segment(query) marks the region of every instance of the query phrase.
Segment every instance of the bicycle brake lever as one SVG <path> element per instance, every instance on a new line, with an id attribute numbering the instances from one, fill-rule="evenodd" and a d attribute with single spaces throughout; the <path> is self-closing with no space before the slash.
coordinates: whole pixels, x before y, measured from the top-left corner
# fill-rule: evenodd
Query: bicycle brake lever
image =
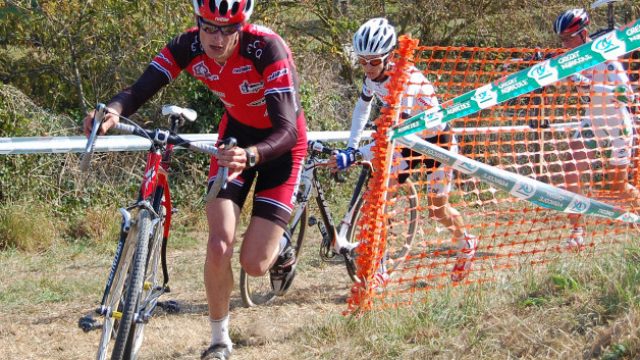
<path id="1" fill-rule="evenodd" d="M 210 188 L 207 194 L 206 198 L 206 202 L 210 202 L 216 198 L 221 190 L 226 189 L 228 176 L 228 167 L 219 167 L 214 182 Z M 234 148 L 237 144 L 237 139 L 231 137 L 224 140 L 222 144 L 226 148 Z"/>
<path id="2" fill-rule="evenodd" d="M 99 130 L 105 115 L 106 108 L 106 104 L 99 103 L 96 107 L 95 113 L 93 119 L 92 129 L 86 145 L 85 150 L 81 158 L 80 165 L 80 170 L 85 173 L 88 170 L 93 152 L 95 147 L 95 143 L 97 136 Z"/>

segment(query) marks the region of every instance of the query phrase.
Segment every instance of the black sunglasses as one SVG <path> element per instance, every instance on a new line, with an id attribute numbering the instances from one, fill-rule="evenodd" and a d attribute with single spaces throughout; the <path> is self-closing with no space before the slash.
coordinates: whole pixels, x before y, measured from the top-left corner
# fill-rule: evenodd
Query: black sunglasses
<path id="1" fill-rule="evenodd" d="M 208 34 L 212 35 L 218 32 L 225 36 L 231 35 L 237 32 L 241 29 L 242 25 L 241 23 L 234 24 L 230 25 L 218 26 L 207 22 L 200 17 L 198 17 L 198 25 L 201 30 Z"/>

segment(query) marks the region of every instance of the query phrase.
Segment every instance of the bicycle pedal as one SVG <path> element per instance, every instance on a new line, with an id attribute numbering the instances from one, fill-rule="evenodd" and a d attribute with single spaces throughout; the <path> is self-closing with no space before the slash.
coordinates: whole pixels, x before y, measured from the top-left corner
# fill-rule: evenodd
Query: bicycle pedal
<path id="1" fill-rule="evenodd" d="M 167 300 L 169 301 L 158 302 L 157 305 L 162 308 L 162 309 L 168 313 L 176 313 L 180 312 L 180 306 L 178 302 L 173 300 Z"/>
<path id="2" fill-rule="evenodd" d="M 313 226 L 317 224 L 318 222 L 316 217 L 314 216 L 310 216 L 308 219 L 308 224 L 309 226 Z"/>
<path id="3" fill-rule="evenodd" d="M 102 328 L 102 324 L 90 315 L 86 315 L 86 316 L 81 317 L 78 322 L 78 326 L 86 333 L 91 331 L 94 330 Z"/>

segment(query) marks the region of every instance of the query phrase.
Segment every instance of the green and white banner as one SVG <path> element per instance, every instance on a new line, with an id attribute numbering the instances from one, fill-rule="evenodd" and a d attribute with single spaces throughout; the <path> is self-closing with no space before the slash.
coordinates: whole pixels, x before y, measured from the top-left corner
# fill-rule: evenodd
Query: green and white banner
<path id="1" fill-rule="evenodd" d="M 609 60 L 614 60 L 625 54 L 640 48 L 640 19 L 636 21 L 558 56 L 539 63 L 531 67 L 509 75 L 443 103 L 426 111 L 412 117 L 390 129 L 390 138 L 394 139 L 428 129 L 443 123 L 473 114 L 482 110 L 551 84 L 555 82 Z"/>
<path id="2" fill-rule="evenodd" d="M 608 204 L 592 199 L 540 182 L 536 180 L 476 161 L 459 154 L 451 152 L 428 142 L 416 135 L 409 135 L 397 139 L 397 144 L 404 146 L 449 166 L 458 171 L 477 178 L 509 193 L 517 198 L 525 200 L 542 207 L 568 213 L 584 214 L 608 218 L 629 223 L 640 223 L 640 216 Z"/>

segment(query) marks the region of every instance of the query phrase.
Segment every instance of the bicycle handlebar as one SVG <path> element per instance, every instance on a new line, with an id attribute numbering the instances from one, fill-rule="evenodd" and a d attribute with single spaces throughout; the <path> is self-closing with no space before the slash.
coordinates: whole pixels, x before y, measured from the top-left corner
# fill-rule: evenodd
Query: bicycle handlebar
<path id="1" fill-rule="evenodd" d="M 97 104 L 93 120 L 92 129 L 85 147 L 85 150 L 81 158 L 80 169 L 82 172 L 86 172 L 88 170 L 91 159 L 95 146 L 95 141 L 97 137 L 98 132 L 104 118 L 106 110 L 106 106 L 103 104 Z"/>
<path id="2" fill-rule="evenodd" d="M 157 129 L 151 130 L 136 127 L 129 124 L 118 123 L 115 127 L 115 129 L 125 133 L 129 133 L 135 135 L 145 138 L 155 140 L 169 144 L 180 146 L 191 150 L 208 154 L 214 156 L 218 154 L 218 149 L 214 146 L 202 143 L 190 142 L 175 134 L 171 134 L 165 131 Z"/>
<path id="3" fill-rule="evenodd" d="M 310 140 L 308 142 L 308 148 L 309 148 L 311 152 L 328 155 L 332 155 L 336 150 L 336 149 L 328 147 L 327 145 L 320 141 L 316 141 Z"/>
<path id="4" fill-rule="evenodd" d="M 119 122 L 115 125 L 115 129 L 125 133 L 128 133 L 148 139 L 155 143 L 177 145 L 191 150 L 208 154 L 214 156 L 218 155 L 218 147 L 202 143 L 190 142 L 175 134 L 171 134 L 168 130 L 157 129 L 151 130 L 132 125 Z M 104 104 L 99 103 L 96 107 L 93 119 L 92 129 L 87 141 L 86 147 L 81 159 L 80 167 L 81 171 L 86 172 L 89 167 L 95 144 L 100 127 L 108 110 Z M 183 119 L 189 121 L 194 121 L 197 117 L 197 113 L 193 110 L 171 105 L 165 105 L 162 109 L 162 114 L 171 117 Z M 207 195 L 207 202 L 215 198 L 220 190 L 226 188 L 228 173 L 228 168 L 224 167 L 220 167 L 213 185 Z M 235 147 L 237 143 L 236 138 L 228 138 L 222 143 L 226 148 Z"/>

